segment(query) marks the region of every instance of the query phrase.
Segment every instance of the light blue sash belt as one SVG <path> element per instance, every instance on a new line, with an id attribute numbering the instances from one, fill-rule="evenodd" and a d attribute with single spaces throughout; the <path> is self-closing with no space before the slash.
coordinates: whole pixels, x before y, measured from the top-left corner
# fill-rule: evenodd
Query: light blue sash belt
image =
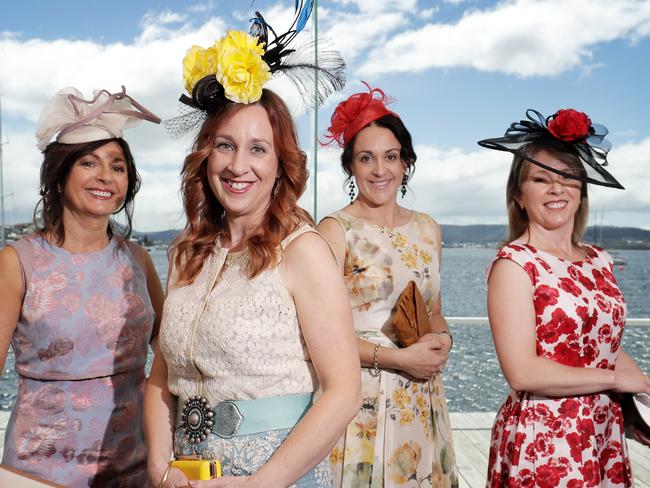
<path id="1" fill-rule="evenodd" d="M 182 408 L 180 427 L 184 429 L 186 438 L 192 443 L 202 442 L 210 431 L 223 439 L 269 431 L 293 428 L 304 415 L 312 404 L 312 393 L 278 396 L 249 400 L 223 401 L 210 408 L 205 398 L 192 397 L 185 401 Z"/>

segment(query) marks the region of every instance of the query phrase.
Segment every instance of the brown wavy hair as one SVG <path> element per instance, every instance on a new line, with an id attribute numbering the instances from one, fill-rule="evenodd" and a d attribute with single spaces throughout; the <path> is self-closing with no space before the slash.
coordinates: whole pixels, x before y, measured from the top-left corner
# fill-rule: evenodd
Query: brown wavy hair
<path id="1" fill-rule="evenodd" d="M 55 142 L 50 143 L 43 152 L 44 158 L 40 171 L 40 199 L 36 206 L 33 216 L 34 225 L 38 234 L 51 239 L 55 245 L 62 246 L 65 240 L 65 230 L 63 224 L 63 191 L 73 165 L 80 158 L 92 152 L 96 149 L 108 143 L 115 142 L 120 146 L 124 154 L 127 169 L 128 185 L 124 200 L 119 208 L 113 214 L 117 214 L 124 210 L 127 222 L 125 226 L 114 225 L 109 221 L 106 231 L 110 240 L 114 234 L 114 227 L 119 228 L 122 239 L 120 243 L 129 238 L 132 228 L 133 202 L 141 184 L 141 179 L 136 169 L 135 162 L 127 142 L 121 138 L 114 138 L 84 143 L 66 144 Z"/>
<path id="2" fill-rule="evenodd" d="M 511 166 L 506 188 L 506 198 L 508 217 L 509 236 L 501 245 L 507 245 L 523 235 L 528 228 L 529 221 L 527 212 L 518 205 L 518 200 L 521 196 L 521 187 L 528 175 L 530 164 L 527 159 L 519 155 L 515 155 Z M 568 152 L 557 147 L 551 141 L 531 143 L 524 148 L 524 154 L 533 158 L 537 152 L 543 150 L 564 163 L 570 168 L 584 175 L 585 171 L 577 153 Z M 581 188 L 581 201 L 574 217 L 574 224 L 571 239 L 573 246 L 579 246 L 587 226 L 589 210 L 587 183 L 583 181 Z"/>
<path id="3" fill-rule="evenodd" d="M 247 105 L 225 101 L 207 116 L 195 139 L 191 153 L 185 159 L 182 170 L 181 194 L 187 221 L 186 226 L 172 243 L 170 250 L 171 260 L 176 271 L 176 287 L 191 284 L 201 271 L 203 264 L 212 251 L 217 237 L 230 239 L 225 210 L 212 191 L 207 178 L 207 160 L 213 149 L 214 134 L 219 124 Z M 299 148 L 296 128 L 287 106 L 276 94 L 264 88 L 262 95 L 257 103 L 266 110 L 274 136 L 274 145 L 278 161 L 278 180 L 275 184 L 271 201 L 262 222 L 257 229 L 246 241 L 249 257 L 246 269 L 247 276 L 251 278 L 278 263 L 277 248 L 283 239 L 304 222 L 313 224 L 313 220 L 305 210 L 297 206 L 297 201 L 304 192 L 308 177 L 306 154 Z"/>

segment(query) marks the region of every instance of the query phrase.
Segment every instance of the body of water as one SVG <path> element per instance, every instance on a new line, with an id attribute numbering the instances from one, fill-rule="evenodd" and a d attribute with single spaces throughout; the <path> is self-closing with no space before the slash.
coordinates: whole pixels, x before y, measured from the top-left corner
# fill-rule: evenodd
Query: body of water
<path id="1" fill-rule="evenodd" d="M 507 394 L 508 387 L 501 373 L 488 326 L 458 325 L 451 323 L 450 327 L 454 336 L 454 347 L 444 373 L 444 381 L 450 411 L 496 411 Z M 494 249 L 472 248 L 444 248 L 441 273 L 443 310 L 446 316 L 487 316 L 485 270 L 495 254 Z M 615 273 L 626 299 L 629 317 L 650 317 L 650 251 L 618 251 L 612 254 L 627 260 L 627 265 L 615 268 Z M 650 372 L 650 327 L 628 326 L 625 331 L 623 341 L 625 350 L 632 355 L 646 372 Z M 9 410 L 13 404 L 17 389 L 17 376 L 14 369 L 13 354 L 10 350 L 5 366 L 3 379 L 0 383 L 0 410 Z M 164 283 L 167 272 L 167 260 L 165 250 L 151 250 L 151 255 Z"/>

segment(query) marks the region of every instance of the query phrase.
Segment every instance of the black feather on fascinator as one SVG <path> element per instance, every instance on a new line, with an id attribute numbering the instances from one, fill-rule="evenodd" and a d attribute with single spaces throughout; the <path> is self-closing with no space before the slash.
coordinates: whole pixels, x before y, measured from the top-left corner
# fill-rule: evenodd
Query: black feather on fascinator
<path id="1" fill-rule="evenodd" d="M 263 85 L 276 73 L 283 73 L 297 88 L 305 105 L 312 108 L 321 104 L 332 92 L 342 89 L 345 84 L 345 62 L 336 50 L 317 50 L 313 41 L 299 43 L 296 37 L 303 31 L 312 12 L 314 4 L 313 0 L 295 0 L 295 17 L 288 31 L 278 35 L 270 24 L 268 24 L 260 12 L 255 13 L 249 33 L 242 31 L 228 31 L 226 35 L 209 48 L 194 46 L 188 50 L 183 62 L 183 76 L 185 87 L 189 95 L 183 94 L 179 100 L 185 105 L 180 116 L 166 121 L 165 125 L 172 136 L 180 136 L 193 129 L 203 122 L 206 116 L 214 112 L 227 101 L 246 104 L 257 102 L 261 96 Z"/>

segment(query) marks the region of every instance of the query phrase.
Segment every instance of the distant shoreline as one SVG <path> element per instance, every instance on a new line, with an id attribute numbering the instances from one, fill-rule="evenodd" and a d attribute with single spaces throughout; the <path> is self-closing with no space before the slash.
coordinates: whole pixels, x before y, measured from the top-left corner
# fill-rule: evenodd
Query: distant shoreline
<path id="1" fill-rule="evenodd" d="M 478 224 L 466 225 L 441 224 L 443 247 L 448 248 L 489 248 L 496 249 L 505 238 L 507 234 L 507 225 Z M 598 226 L 587 227 L 584 237 L 585 242 L 594 244 L 609 250 L 650 250 L 650 230 L 632 227 Z M 134 240 L 147 247 L 158 247 L 168 245 L 179 233 L 180 229 L 171 229 L 163 231 L 149 232 L 133 231 L 131 237 Z M 30 223 L 6 225 L 6 236 L 9 241 L 18 239 L 22 236 L 33 232 L 35 227 Z"/>

